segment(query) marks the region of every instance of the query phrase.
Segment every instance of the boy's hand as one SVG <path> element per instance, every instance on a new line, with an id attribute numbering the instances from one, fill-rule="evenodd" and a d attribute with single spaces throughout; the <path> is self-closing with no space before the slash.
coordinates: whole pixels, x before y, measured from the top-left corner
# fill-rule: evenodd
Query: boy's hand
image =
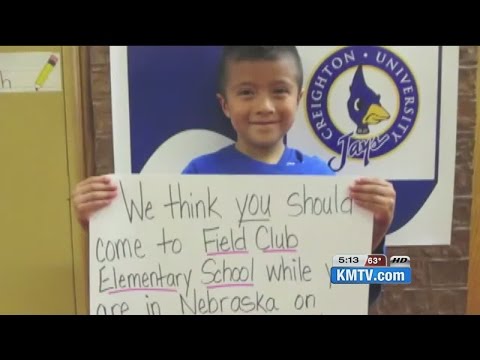
<path id="1" fill-rule="evenodd" d="M 110 204 L 117 194 L 117 188 L 115 184 L 113 184 L 108 176 L 97 176 L 95 177 L 91 177 L 84 180 L 77 185 L 72 195 L 73 203 L 76 215 L 78 220 L 85 230 L 88 230 L 89 219 L 92 214 L 104 207 Z"/>
<path id="2" fill-rule="evenodd" d="M 376 249 L 381 242 L 388 230 L 393 219 L 396 197 L 396 193 L 392 184 L 384 180 L 376 178 L 368 178 L 364 177 L 356 180 L 352 186 L 350 186 L 350 195 L 357 205 L 371 211 L 374 215 L 374 225 L 372 249 Z"/>

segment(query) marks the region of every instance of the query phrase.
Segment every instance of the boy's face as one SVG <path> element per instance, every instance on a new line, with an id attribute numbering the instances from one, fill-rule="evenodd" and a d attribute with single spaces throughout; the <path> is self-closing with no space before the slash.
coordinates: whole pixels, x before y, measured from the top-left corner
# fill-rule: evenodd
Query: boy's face
<path id="1" fill-rule="evenodd" d="M 297 83 L 297 70 L 294 60 L 288 56 L 278 60 L 270 61 L 266 60 L 248 61 L 229 61 L 227 68 L 225 90 L 225 96 L 218 95 L 223 110 L 226 116 L 230 118 L 238 137 L 237 141 L 250 148 L 263 149 L 273 148 L 280 142 L 293 124 L 296 110 L 302 94 Z"/>

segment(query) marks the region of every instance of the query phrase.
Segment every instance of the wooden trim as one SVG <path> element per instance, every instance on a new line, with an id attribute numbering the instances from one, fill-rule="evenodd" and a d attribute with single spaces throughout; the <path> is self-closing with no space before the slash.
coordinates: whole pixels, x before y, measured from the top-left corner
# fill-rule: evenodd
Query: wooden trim
<path id="1" fill-rule="evenodd" d="M 83 180 L 90 172 L 89 167 L 91 167 L 93 150 L 89 134 L 85 130 L 88 125 L 88 108 L 87 104 L 91 102 L 88 96 L 89 82 L 85 82 L 85 69 L 88 65 L 82 55 L 83 50 L 74 46 L 63 46 L 62 50 L 64 61 L 64 82 L 70 86 L 65 86 L 65 106 L 67 149 L 69 180 L 71 194 L 79 181 Z M 71 208 L 72 247 L 73 257 L 76 309 L 76 314 L 88 314 L 88 239 L 87 235 L 75 218 L 73 206 Z"/>
<path id="2" fill-rule="evenodd" d="M 91 77 L 90 54 L 90 47 L 86 46 L 81 46 L 79 49 L 80 63 L 81 91 L 82 100 L 83 130 L 83 140 L 85 156 L 85 176 L 87 177 L 95 175 L 95 134 L 93 110 L 91 86 Z"/>
<path id="3" fill-rule="evenodd" d="M 470 247 L 469 268 L 468 284 L 467 307 L 467 314 L 480 314 L 480 47 L 476 47 L 478 56 L 477 60 L 476 99 L 476 129 L 473 165 L 473 177 L 471 223 Z"/>

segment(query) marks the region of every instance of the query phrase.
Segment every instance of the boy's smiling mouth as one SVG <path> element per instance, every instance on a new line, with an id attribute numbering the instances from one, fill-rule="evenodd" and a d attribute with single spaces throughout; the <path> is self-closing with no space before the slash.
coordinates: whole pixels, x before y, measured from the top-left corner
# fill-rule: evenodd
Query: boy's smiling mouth
<path id="1" fill-rule="evenodd" d="M 271 121 L 252 121 L 248 123 L 251 125 L 265 126 L 268 125 L 277 124 L 281 122 L 279 121 L 269 120 Z"/>

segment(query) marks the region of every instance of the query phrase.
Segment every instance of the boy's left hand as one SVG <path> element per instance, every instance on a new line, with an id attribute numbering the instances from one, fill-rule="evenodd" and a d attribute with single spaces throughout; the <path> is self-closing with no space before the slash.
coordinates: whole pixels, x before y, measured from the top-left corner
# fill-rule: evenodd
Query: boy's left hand
<path id="1" fill-rule="evenodd" d="M 389 228 L 393 219 L 394 211 L 395 207 L 396 193 L 391 183 L 382 179 L 364 177 L 355 180 L 354 184 L 350 186 L 350 196 L 355 202 L 359 206 L 371 211 L 374 215 L 374 228 L 372 249 L 374 249 L 379 245 Z"/>

